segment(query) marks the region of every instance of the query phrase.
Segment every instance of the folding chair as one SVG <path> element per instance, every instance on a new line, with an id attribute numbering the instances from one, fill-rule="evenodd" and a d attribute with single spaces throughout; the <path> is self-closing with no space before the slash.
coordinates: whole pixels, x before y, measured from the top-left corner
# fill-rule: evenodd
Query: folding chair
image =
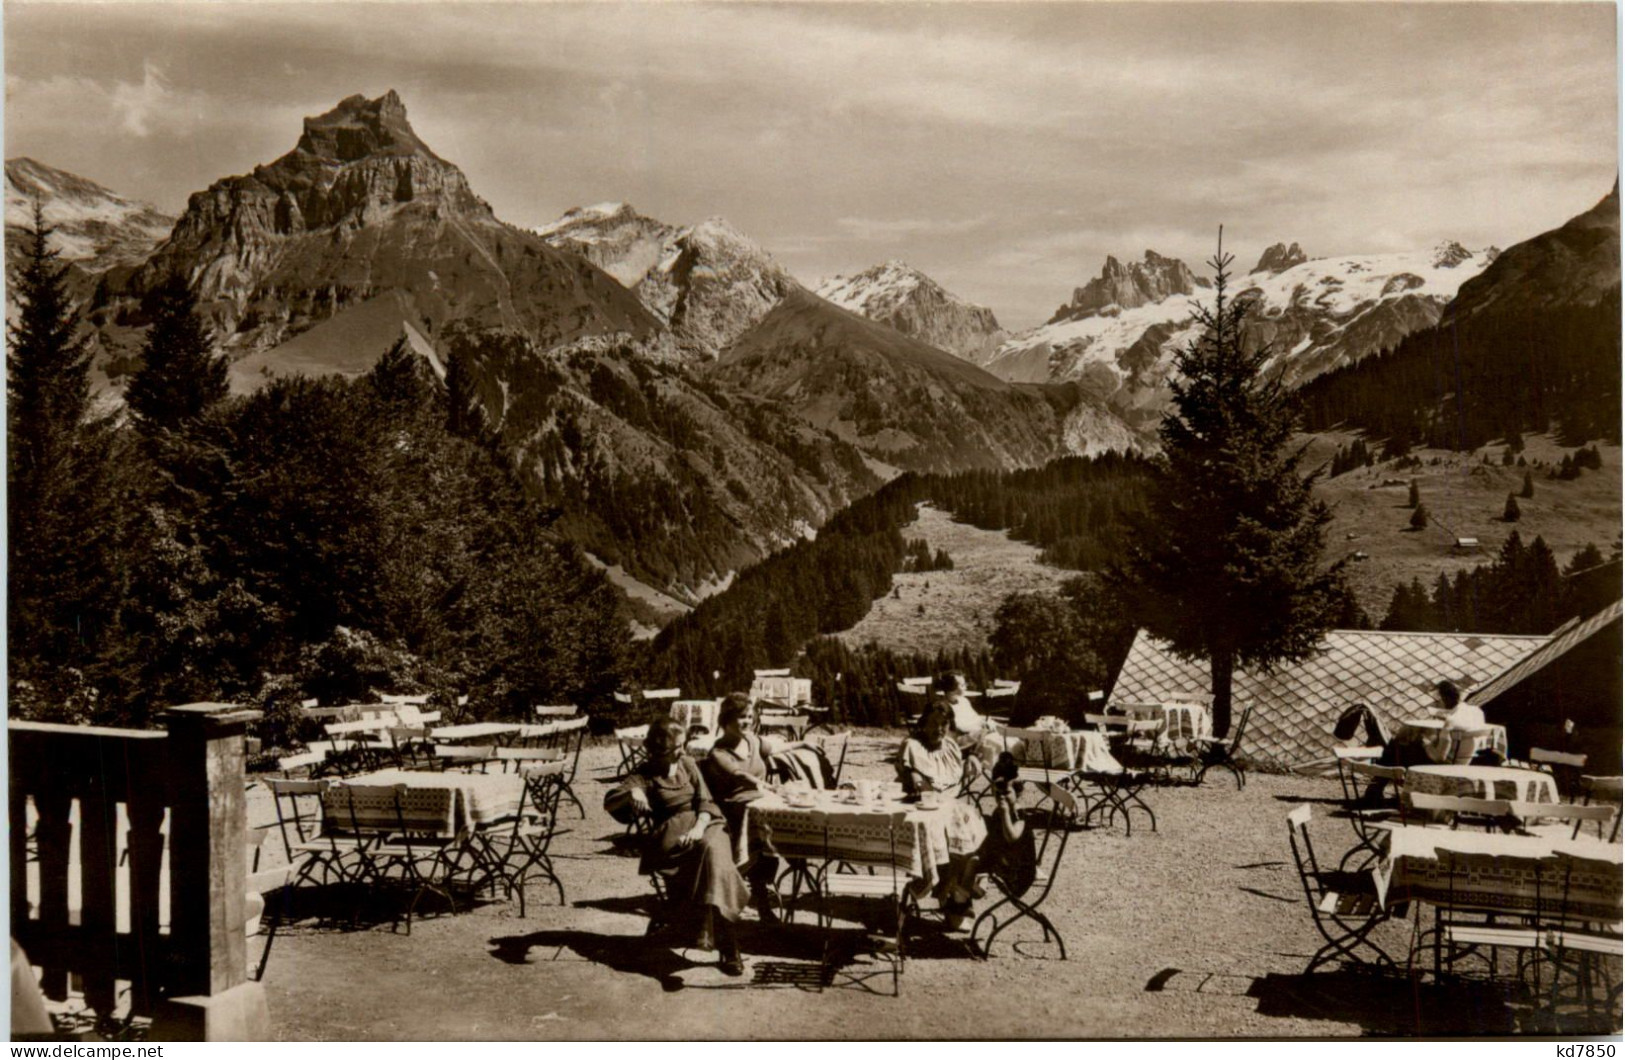
<path id="1" fill-rule="evenodd" d="M 1581 781 L 1583 769 L 1588 761 L 1585 754 L 1571 754 L 1539 748 L 1531 748 L 1528 755 L 1529 763 L 1550 773 L 1556 783 L 1560 799 L 1572 799 Z"/>
<path id="2" fill-rule="evenodd" d="M 1588 861 L 1560 850 L 1556 856 L 1563 882 L 1557 914 L 1548 925 L 1544 942 L 1554 968 L 1549 1003 L 1554 1018 L 1562 998 L 1562 984 L 1565 972 L 1570 972 L 1574 979 L 1573 999 L 1583 1004 L 1590 1015 L 1597 1000 L 1595 986 L 1599 978 L 1605 993 L 1605 1013 L 1610 1021 L 1603 1031 L 1614 1031 L 1618 1028 L 1622 983 L 1609 983 L 1607 972 L 1610 962 L 1616 967 L 1625 956 L 1625 940 L 1618 922 L 1589 921 L 1577 915 L 1579 911 L 1572 902 L 1574 879 L 1589 870 Z M 1617 875 L 1618 867 L 1608 866 L 1609 873 Z"/>
<path id="3" fill-rule="evenodd" d="M 1621 803 L 1622 777 L 1611 777 L 1582 776 L 1580 783 L 1584 796 L 1581 804 L 1590 806 L 1594 797 L 1616 804 Z M 1609 842 L 1617 842 L 1619 838 L 1621 809 L 1616 805 L 1616 812 L 1609 838 Z M 1572 837 L 1577 839 L 1579 832 L 1578 821 Z M 1599 839 L 1602 831 L 1599 826 Z"/>
<path id="4" fill-rule="evenodd" d="M 288 864 L 297 870 L 289 886 L 317 878 L 315 873 L 320 872 L 322 885 L 331 882 L 330 875 L 342 883 L 352 881 L 363 843 L 345 827 L 337 825 L 327 814 L 324 794 L 328 789 L 330 781 L 268 778 L 266 783 L 273 796 L 278 828 Z"/>
<path id="5" fill-rule="evenodd" d="M 1039 908 L 1047 898 L 1059 874 L 1072 825 L 1079 817 L 1079 806 L 1072 794 L 1055 782 L 1039 785 L 1040 803 L 1025 814 L 1026 827 L 1040 829 L 1042 836 L 1036 850 L 1037 871 L 1033 881 L 1025 892 L 1019 893 L 1013 885 L 996 874 L 989 875 L 1003 896 L 977 918 L 970 933 L 971 948 L 984 960 L 990 957 L 994 939 L 1007 928 L 1024 919 L 1033 920 L 1043 931 L 1043 939 L 1046 943 L 1053 937 L 1063 961 L 1067 959 L 1064 941 L 1056 927 Z M 984 925 L 992 925 L 987 938 L 978 944 L 978 937 Z M 998 912 L 1009 905 L 1012 911 L 1001 918 Z"/>
<path id="6" fill-rule="evenodd" d="M 413 891 L 405 910 L 405 933 L 410 936 L 413 913 L 424 894 L 433 893 L 443 897 L 452 913 L 457 907 L 448 883 L 457 870 L 455 855 L 461 850 L 463 837 L 456 832 L 454 819 L 456 792 L 452 787 L 417 788 L 400 785 L 342 785 L 354 833 L 369 840 L 361 849 L 361 881 L 369 891 L 397 889 Z M 400 922 L 400 916 L 392 909 L 392 931 Z"/>
<path id="7" fill-rule="evenodd" d="M 830 959 L 836 934 L 834 911 L 837 903 L 856 903 L 867 906 L 880 915 L 882 930 L 875 933 L 879 952 L 891 966 L 894 996 L 900 996 L 900 979 L 905 963 L 904 942 L 907 923 L 915 904 L 909 889 L 909 871 L 914 855 L 914 835 L 905 810 L 883 815 L 830 812 L 822 815 L 824 828 L 823 864 L 813 878 L 819 907 L 819 922 L 824 938 L 822 964 L 825 982 L 832 980 L 835 966 Z M 872 832 L 880 822 L 886 830 L 886 845 L 862 855 L 849 844 L 836 845 L 831 839 L 858 832 Z"/>
<path id="8" fill-rule="evenodd" d="M 1533 905 L 1525 912 L 1508 913 L 1462 906 L 1456 899 L 1456 882 L 1467 878 L 1469 871 L 1467 856 L 1447 849 L 1437 851 L 1440 870 L 1447 882 L 1445 903 L 1434 903 L 1434 975 L 1458 976 L 1457 965 L 1464 958 L 1475 957 L 1484 961 L 1488 977 L 1493 980 L 1497 976 L 1500 950 L 1507 949 L 1519 953 L 1518 970 L 1521 978 L 1528 957 L 1539 961 L 1543 946 L 1542 919 L 1553 892 L 1553 873 L 1548 864 L 1537 862 L 1534 867 Z M 1538 965 L 1534 974 L 1538 982 Z"/>
<path id="9" fill-rule="evenodd" d="M 427 727 L 416 725 L 390 727 L 387 732 L 397 768 L 412 770 L 428 770 L 434 767 L 436 759 Z"/>
<path id="10" fill-rule="evenodd" d="M 544 739 L 544 747 L 558 754 L 565 765 L 555 778 L 555 782 L 560 788 L 560 796 L 576 806 L 582 820 L 586 817 L 584 807 L 574 787 L 583 746 L 588 732 L 588 719 L 583 717 L 558 724 L 552 734 Z"/>
<path id="11" fill-rule="evenodd" d="M 441 771 L 455 770 L 463 772 L 473 772 L 477 767 L 481 773 L 486 772 L 489 764 L 498 760 L 496 746 L 471 746 L 438 744 L 433 747 L 436 763 Z"/>
<path id="12" fill-rule="evenodd" d="M 1125 835 L 1132 836 L 1132 812 L 1137 809 L 1150 819 L 1152 832 L 1157 830 L 1156 815 L 1140 794 L 1144 787 L 1156 779 L 1155 773 L 1136 764 L 1130 741 L 1136 738 L 1144 739 L 1161 730 L 1163 721 L 1139 721 L 1126 717 L 1106 715 L 1085 715 L 1085 721 L 1093 724 L 1111 740 L 1115 738 L 1121 757 L 1129 759 L 1117 773 L 1088 770 L 1075 772 L 1071 791 L 1086 799 L 1083 820 L 1087 825 L 1100 813 L 1104 827 L 1110 827 L 1120 815 L 1125 823 Z M 1092 785 L 1097 796 L 1091 800 L 1082 789 L 1083 784 Z M 1128 748 L 1128 753 L 1121 753 L 1122 748 Z"/>
<path id="13" fill-rule="evenodd" d="M 1412 812 L 1435 814 L 1453 830 L 1458 830 L 1461 824 L 1482 827 L 1486 832 L 1495 828 L 1508 833 L 1518 828 L 1518 820 L 1511 802 L 1506 800 L 1494 800 L 1442 795 L 1411 791 L 1406 794 Z"/>
<path id="14" fill-rule="evenodd" d="M 1487 750 L 1496 751 L 1496 731 L 1490 728 L 1480 728 L 1471 730 L 1463 730 L 1453 734 L 1448 761 L 1454 764 L 1472 764 L 1479 752 Z"/>
<path id="15" fill-rule="evenodd" d="M 533 708 L 534 714 L 545 721 L 553 721 L 574 718 L 579 712 L 579 708 L 571 703 L 562 705 L 538 705 Z"/>
<path id="16" fill-rule="evenodd" d="M 819 742 L 819 747 L 832 766 L 833 786 L 839 788 L 852 735 L 851 729 L 822 738 Z"/>
<path id="17" fill-rule="evenodd" d="M 525 789 L 518 812 L 510 826 L 491 829 L 479 834 L 484 854 L 488 858 L 494 878 L 502 882 L 510 900 L 517 892 L 521 919 L 525 916 L 526 903 L 525 888 L 528 876 L 534 869 L 557 889 L 560 907 L 566 903 L 564 887 L 555 870 L 549 851 L 551 843 L 556 836 L 567 832 L 556 827 L 561 793 L 557 771 L 524 771 Z"/>
<path id="18" fill-rule="evenodd" d="M 637 771 L 648 758 L 644 743 L 649 731 L 649 724 L 615 729 L 614 732 L 621 758 L 616 774 L 617 778 L 626 777 Z"/>
<path id="19" fill-rule="evenodd" d="M 1392 969 L 1396 967 L 1392 959 L 1378 946 L 1367 937 L 1376 926 L 1389 918 L 1390 913 L 1381 907 L 1373 888 L 1371 892 L 1343 893 L 1325 886 L 1309 834 L 1312 811 L 1306 803 L 1287 814 L 1290 842 L 1296 866 L 1314 925 L 1327 942 L 1312 957 L 1302 974 L 1310 974 L 1320 967 L 1345 956 L 1363 964 L 1358 951 L 1363 947 L 1373 952 L 1383 966 Z"/>
<path id="20" fill-rule="evenodd" d="M 1238 790 L 1244 789 L 1246 780 L 1244 767 L 1237 758 L 1253 705 L 1249 701 L 1242 711 L 1233 733 L 1227 742 L 1210 737 L 1198 739 L 1200 768 L 1193 774 L 1193 783 L 1199 785 L 1203 783 L 1206 775 L 1211 769 L 1220 768 L 1226 769 L 1235 777 Z"/>
<path id="21" fill-rule="evenodd" d="M 1404 768 L 1377 766 L 1372 760 L 1382 749 L 1372 747 L 1334 749 L 1344 796 L 1343 811 L 1356 837 L 1356 843 L 1340 858 L 1339 869 L 1345 871 L 1362 871 L 1371 867 L 1385 853 L 1378 842 L 1393 825 L 1405 823 L 1403 797 L 1396 808 L 1370 805 L 1367 798 L 1373 784 L 1379 781 L 1393 785 L 1396 794 L 1402 793 Z M 1349 862 L 1360 859 L 1351 869 Z"/>

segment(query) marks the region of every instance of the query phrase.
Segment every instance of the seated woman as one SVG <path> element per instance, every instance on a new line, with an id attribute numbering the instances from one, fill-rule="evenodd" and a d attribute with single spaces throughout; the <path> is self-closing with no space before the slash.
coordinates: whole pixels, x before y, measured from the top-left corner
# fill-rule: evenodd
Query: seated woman
<path id="1" fill-rule="evenodd" d="M 605 797 L 605 808 L 620 821 L 648 813 L 654 826 L 646 839 L 639 870 L 646 875 L 660 874 L 669 900 L 700 921 L 699 948 L 710 949 L 713 930 L 721 952 L 720 969 L 731 977 L 744 974 L 734 926 L 746 901 L 746 885 L 736 868 L 721 814 L 695 762 L 684 753 L 686 735 L 681 724 L 668 717 L 652 722 L 646 741 L 648 761 Z"/>
<path id="2" fill-rule="evenodd" d="M 957 744 L 946 736 L 953 722 L 949 705 L 938 701 L 927 708 L 914 733 L 905 743 L 898 757 L 898 773 L 906 791 L 916 794 L 928 791 L 943 792 L 952 800 L 967 772 L 980 768 L 975 759 L 964 759 Z M 948 929 L 957 931 L 970 911 L 976 892 L 977 852 L 987 837 L 986 824 L 971 804 L 954 800 L 945 807 L 949 862 L 940 877 L 937 893 Z"/>
<path id="3" fill-rule="evenodd" d="M 719 712 L 719 725 L 722 730 L 705 764 L 705 775 L 726 819 L 729 832 L 737 839 L 746 808 L 768 790 L 767 759 L 770 755 L 809 746 L 803 742 L 787 742 L 754 732 L 757 712 L 745 694 L 733 693 L 725 697 Z M 772 906 L 769 890 L 778 873 L 778 859 L 772 848 L 770 832 L 753 829 L 749 845 L 755 854 L 747 872 L 752 899 L 763 922 L 776 922 L 778 918 Z"/>

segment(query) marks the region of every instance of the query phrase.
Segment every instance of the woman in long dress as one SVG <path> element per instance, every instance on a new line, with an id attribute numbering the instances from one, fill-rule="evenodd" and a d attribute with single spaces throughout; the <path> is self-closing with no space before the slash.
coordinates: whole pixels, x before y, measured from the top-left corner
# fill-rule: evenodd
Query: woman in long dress
<path id="1" fill-rule="evenodd" d="M 808 746 L 801 742 L 786 742 L 756 733 L 756 711 L 746 695 L 733 693 L 725 698 L 719 712 L 718 723 L 722 731 L 709 755 L 703 771 L 727 821 L 729 831 L 737 841 L 749 804 L 768 792 L 767 759 L 770 755 Z M 746 874 L 752 898 L 762 922 L 772 923 L 778 920 L 770 890 L 780 866 L 769 831 L 756 827 L 753 817 L 749 845 L 754 855 Z"/>
<path id="2" fill-rule="evenodd" d="M 695 763 L 684 751 L 686 735 L 681 724 L 668 717 L 652 722 L 646 741 L 648 761 L 605 797 L 605 808 L 619 819 L 647 814 L 652 827 L 646 838 L 639 872 L 663 877 L 668 900 L 700 922 L 700 949 L 710 949 L 712 932 L 721 952 L 720 969 L 731 977 L 744 974 L 734 926 L 747 900 L 746 884 L 736 868 L 722 815 Z"/>
<path id="3" fill-rule="evenodd" d="M 898 773 L 905 789 L 911 793 L 940 792 L 947 798 L 942 809 L 950 861 L 940 875 L 936 891 L 944 916 L 944 925 L 950 930 L 959 930 L 979 893 L 976 887 L 977 853 L 988 836 L 985 822 L 972 805 L 954 798 L 968 769 L 979 768 L 975 759 L 966 762 L 956 742 L 947 736 L 952 726 L 952 714 L 948 705 L 939 701 L 927 708 L 916 729 L 903 746 L 898 757 Z"/>

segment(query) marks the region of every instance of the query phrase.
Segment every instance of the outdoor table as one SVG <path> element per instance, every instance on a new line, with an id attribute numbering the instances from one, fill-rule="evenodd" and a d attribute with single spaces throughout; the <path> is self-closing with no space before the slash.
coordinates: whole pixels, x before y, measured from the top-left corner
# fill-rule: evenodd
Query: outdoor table
<path id="1" fill-rule="evenodd" d="M 430 735 L 433 740 L 452 742 L 480 739 L 511 739 L 522 730 L 523 726 L 515 723 L 485 722 L 438 727 L 431 730 Z"/>
<path id="2" fill-rule="evenodd" d="M 1449 765 L 1440 764 L 1409 767 L 1405 772 L 1405 784 L 1409 790 L 1431 794 L 1528 803 L 1555 803 L 1559 801 L 1555 780 L 1550 774 L 1535 770 L 1502 766 Z"/>
<path id="3" fill-rule="evenodd" d="M 524 778 L 517 774 L 486 774 L 432 773 L 394 769 L 387 769 L 348 778 L 345 784 L 359 786 L 386 786 L 403 785 L 412 790 L 442 789 L 449 788 L 456 792 L 453 820 L 455 832 L 462 834 L 502 820 L 511 820 L 518 814 L 524 791 Z M 337 821 L 348 822 L 350 810 L 343 794 L 344 784 L 334 784 L 324 794 L 324 811 Z M 370 825 L 383 829 L 393 829 L 398 825 L 392 816 L 386 820 L 356 822 L 365 828 Z"/>
<path id="4" fill-rule="evenodd" d="M 1529 914 L 1557 909 L 1567 889 L 1566 916 L 1616 924 L 1622 917 L 1622 863 L 1621 846 L 1586 837 L 1570 840 L 1534 836 L 1458 831 L 1405 825 L 1390 830 L 1378 843 L 1383 855 L 1373 872 L 1378 898 L 1384 906 L 1414 900 L 1438 906 L 1508 914 Z"/>
<path id="5" fill-rule="evenodd" d="M 948 833 L 955 801 L 944 794 L 938 806 L 927 810 L 915 802 L 891 798 L 860 804 L 847 791 L 813 791 L 810 806 L 791 806 L 780 793 L 771 792 L 748 804 L 739 832 L 738 852 L 741 862 L 749 859 L 749 839 L 753 825 L 769 832 L 775 852 L 788 859 L 823 859 L 826 855 L 825 817 L 837 813 L 850 823 L 852 816 L 873 819 L 873 828 L 847 826 L 829 835 L 827 853 L 832 860 L 885 861 L 893 852 L 887 832 L 889 814 L 906 811 L 906 829 L 897 837 L 896 866 L 931 887 L 938 879 L 938 867 L 949 861 Z"/>

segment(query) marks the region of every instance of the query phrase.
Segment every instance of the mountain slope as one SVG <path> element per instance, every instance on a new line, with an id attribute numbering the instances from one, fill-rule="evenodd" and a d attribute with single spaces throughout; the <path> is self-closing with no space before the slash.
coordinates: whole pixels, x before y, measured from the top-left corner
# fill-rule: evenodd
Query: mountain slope
<path id="1" fill-rule="evenodd" d="M 120 293 L 136 296 L 177 273 L 189 279 L 224 346 L 242 350 L 267 349 L 388 290 L 407 295 L 423 332 L 498 329 L 519 333 L 544 346 L 588 336 L 616 334 L 650 335 L 658 325 L 618 283 L 583 258 L 561 253 L 538 237 L 500 223 L 457 167 L 435 155 L 415 134 L 394 91 L 371 101 L 355 95 L 320 117 L 309 118 L 294 150 L 248 175 L 225 178 L 191 197 L 170 238 Z"/>
<path id="2" fill-rule="evenodd" d="M 32 204 L 37 200 L 42 206 L 45 221 L 56 228 L 53 246 L 60 251 L 63 259 L 89 274 L 117 267 L 139 265 L 169 233 L 174 219 L 148 204 L 127 199 L 92 181 L 21 156 L 5 161 L 5 220 L 8 261 L 24 250 L 23 230 L 32 227 Z"/>
<path id="3" fill-rule="evenodd" d="M 779 402 L 801 419 L 831 431 L 885 463 L 913 470 L 1028 467 L 1069 452 L 1133 446 L 1131 434 L 1074 387 L 1026 387 L 1012 385 L 965 361 L 840 308 L 805 291 L 795 291 L 725 352 L 708 377 L 717 383 Z"/>
<path id="4" fill-rule="evenodd" d="M 816 293 L 834 304 L 875 321 L 891 326 L 904 334 L 978 364 L 986 360 L 1003 334 L 991 309 L 971 304 L 944 289 L 927 275 L 895 259 L 851 276 L 833 276 L 820 283 Z"/>
<path id="5" fill-rule="evenodd" d="M 654 316 L 671 328 L 675 338 L 694 358 L 708 360 L 760 320 L 790 291 L 801 287 L 764 249 L 719 217 L 680 229 L 643 216 L 624 203 L 608 203 L 567 212 L 560 220 L 536 231 L 550 245 L 582 254 L 628 287 Z"/>
<path id="6" fill-rule="evenodd" d="M 1560 442 L 1573 446 L 1592 438 L 1618 438 L 1621 379 L 1619 200 L 1617 186 L 1595 206 L 1564 225 L 1513 246 L 1472 283 L 1464 284 L 1438 326 L 1411 334 L 1384 355 L 1318 378 L 1301 392 L 1307 423 L 1314 430 L 1341 424 L 1390 441 L 1390 448 L 1402 451 L 1417 442 L 1440 448 L 1467 449 L 1524 432 L 1543 433 L 1558 427 Z"/>
<path id="7" fill-rule="evenodd" d="M 1484 272 L 1464 283 L 1444 315 L 1448 321 L 1462 321 L 1477 315 L 1597 304 L 1620 286 L 1620 211 L 1618 180 L 1612 189 L 1597 205 L 1556 229 L 1515 245 L 1499 256 Z"/>
<path id="8" fill-rule="evenodd" d="M 688 604 L 777 548 L 807 536 L 839 508 L 880 484 L 857 451 L 822 431 L 783 415 L 759 399 L 720 390 L 674 365 L 651 363 L 633 343 L 590 340 L 544 352 L 516 337 L 489 336 L 460 350 L 493 433 L 533 496 L 556 511 L 555 530 L 636 579 Z"/>

